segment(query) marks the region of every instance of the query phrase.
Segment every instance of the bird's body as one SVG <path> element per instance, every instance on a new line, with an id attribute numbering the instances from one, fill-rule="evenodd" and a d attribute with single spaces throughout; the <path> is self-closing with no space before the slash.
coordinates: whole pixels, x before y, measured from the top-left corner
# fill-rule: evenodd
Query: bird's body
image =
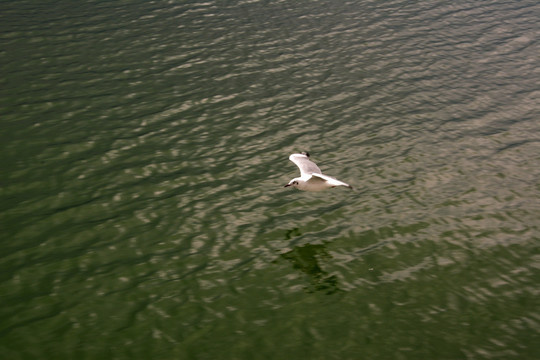
<path id="1" fill-rule="evenodd" d="M 292 186 L 304 191 L 320 191 L 338 186 L 344 186 L 353 189 L 350 185 L 334 178 L 323 174 L 315 163 L 309 160 L 309 154 L 305 152 L 301 152 L 303 153 L 290 155 L 289 159 L 299 167 L 301 176 L 293 179 L 284 187 Z"/>

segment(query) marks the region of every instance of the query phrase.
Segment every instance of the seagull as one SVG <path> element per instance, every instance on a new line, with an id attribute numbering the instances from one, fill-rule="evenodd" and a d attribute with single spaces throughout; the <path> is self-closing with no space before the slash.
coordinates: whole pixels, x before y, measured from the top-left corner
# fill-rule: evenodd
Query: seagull
<path id="1" fill-rule="evenodd" d="M 305 152 L 301 152 L 303 153 L 290 155 L 289 159 L 299 167 L 301 176 L 293 179 L 284 187 L 292 186 L 305 191 L 320 191 L 338 186 L 344 186 L 353 189 L 350 185 L 334 178 L 323 174 L 317 165 L 313 162 L 309 160 L 309 153 Z"/>

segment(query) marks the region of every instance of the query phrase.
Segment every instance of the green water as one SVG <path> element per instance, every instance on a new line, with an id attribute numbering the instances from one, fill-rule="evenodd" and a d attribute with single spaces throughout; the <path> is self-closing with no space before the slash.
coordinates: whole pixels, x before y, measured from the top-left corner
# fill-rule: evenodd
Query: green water
<path id="1" fill-rule="evenodd" d="M 368 1 L 348 2 L 310 1 L 25 1 L 0 3 L 0 227 L 0 355 L 7 359 L 536 359 L 540 351 L 539 253 L 540 225 L 540 24 L 540 5 L 535 1 Z M 288 154 L 307 150 L 323 171 L 351 184 L 355 191 L 337 188 L 315 194 L 282 187 L 299 173 Z"/>

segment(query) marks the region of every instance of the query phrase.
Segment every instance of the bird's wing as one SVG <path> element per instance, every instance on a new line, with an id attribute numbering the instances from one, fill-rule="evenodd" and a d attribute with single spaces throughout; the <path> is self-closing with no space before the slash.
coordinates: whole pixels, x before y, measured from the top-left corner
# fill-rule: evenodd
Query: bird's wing
<path id="1" fill-rule="evenodd" d="M 313 173 L 309 179 L 306 181 L 313 183 L 326 183 L 327 181 L 326 176 L 324 177 L 320 176 L 323 174 L 317 174 Z"/>
<path id="2" fill-rule="evenodd" d="M 329 183 L 330 185 L 335 186 L 344 186 L 349 188 L 352 189 L 352 188 L 353 187 L 346 183 L 329 176 L 323 174 L 319 174 L 313 173 L 312 175 L 312 179 L 320 179 L 325 181 Z"/>
<path id="3" fill-rule="evenodd" d="M 301 154 L 294 154 L 290 155 L 289 159 L 299 167 L 302 178 L 304 175 L 321 174 L 322 174 L 320 169 L 319 168 L 314 162 L 310 161 L 307 155 Z"/>

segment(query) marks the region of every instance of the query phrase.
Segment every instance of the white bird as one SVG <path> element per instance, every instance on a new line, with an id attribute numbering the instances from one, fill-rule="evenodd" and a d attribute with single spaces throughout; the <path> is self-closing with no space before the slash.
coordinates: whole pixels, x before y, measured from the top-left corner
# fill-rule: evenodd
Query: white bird
<path id="1" fill-rule="evenodd" d="M 309 153 L 305 152 L 301 152 L 303 153 L 290 155 L 289 159 L 299 167 L 301 176 L 293 179 L 284 187 L 292 186 L 305 191 L 319 191 L 338 186 L 344 186 L 353 189 L 350 185 L 334 178 L 323 174 L 317 165 L 313 162 L 309 160 Z"/>

